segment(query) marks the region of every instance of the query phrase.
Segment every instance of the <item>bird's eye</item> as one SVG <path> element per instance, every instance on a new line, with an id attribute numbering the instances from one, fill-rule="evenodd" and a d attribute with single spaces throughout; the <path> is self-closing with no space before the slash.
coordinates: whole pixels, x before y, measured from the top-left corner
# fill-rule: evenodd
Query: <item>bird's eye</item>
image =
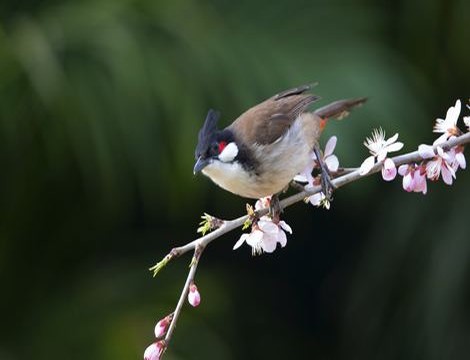
<path id="1" fill-rule="evenodd" d="M 219 144 L 215 142 L 210 146 L 209 151 L 209 155 L 212 156 L 217 156 L 219 153 Z"/>

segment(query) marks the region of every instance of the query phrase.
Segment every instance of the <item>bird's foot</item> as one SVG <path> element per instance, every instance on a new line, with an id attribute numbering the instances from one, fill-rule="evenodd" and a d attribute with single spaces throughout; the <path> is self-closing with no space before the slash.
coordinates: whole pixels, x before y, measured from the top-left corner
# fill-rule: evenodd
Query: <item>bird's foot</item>
<path id="1" fill-rule="evenodd" d="M 329 170 L 322 158 L 320 151 L 317 147 L 314 147 L 314 151 L 320 168 L 320 182 L 322 189 L 322 191 L 328 201 L 331 201 L 333 192 L 336 188 L 332 182 L 332 178 Z"/>
<path id="2" fill-rule="evenodd" d="M 271 198 L 269 205 L 269 215 L 272 219 L 275 224 L 279 223 L 282 210 L 279 200 L 278 194 L 274 194 Z"/>

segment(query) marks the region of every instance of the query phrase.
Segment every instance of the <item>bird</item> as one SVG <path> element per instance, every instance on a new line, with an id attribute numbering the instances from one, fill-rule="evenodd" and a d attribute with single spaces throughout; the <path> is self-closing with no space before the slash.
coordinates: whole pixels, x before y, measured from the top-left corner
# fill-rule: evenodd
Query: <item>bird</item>
<path id="1" fill-rule="evenodd" d="M 295 176 L 304 170 L 312 161 L 312 152 L 319 154 L 319 139 L 327 120 L 331 118 L 342 118 L 348 115 L 350 110 L 366 101 L 365 97 L 336 101 L 313 111 L 308 110 L 309 106 L 321 98 L 309 92 L 315 84 L 307 84 L 283 91 L 252 107 L 243 113 L 231 124 L 220 130 L 217 125 L 221 113 L 212 109 L 208 111 L 205 121 L 199 132 L 195 155 L 196 160 L 193 170 L 194 175 L 201 172 L 222 188 L 236 195 L 246 198 L 258 199 L 273 195 L 278 200 L 277 195 L 287 188 Z M 322 187 L 328 187 L 329 179 L 327 168 L 322 165 Z M 323 189 L 330 194 L 332 189 Z"/>

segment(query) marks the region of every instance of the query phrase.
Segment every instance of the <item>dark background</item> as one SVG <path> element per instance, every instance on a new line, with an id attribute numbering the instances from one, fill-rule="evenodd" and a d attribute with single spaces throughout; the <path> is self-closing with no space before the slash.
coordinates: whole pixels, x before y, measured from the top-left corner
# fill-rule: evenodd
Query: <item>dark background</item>
<path id="1" fill-rule="evenodd" d="M 330 123 L 322 142 L 334 133 L 339 138 L 336 152 L 343 166 L 358 166 L 368 154 L 362 143 L 374 127 L 382 126 L 390 136 L 398 132 L 407 152 L 436 139 L 431 127 L 459 97 L 467 104 L 470 80 L 470 13 L 468 2 L 443 0 L 387 1 L 230 1 L 156 0 L 48 1 L 3 1 L 0 5 L 0 202 L 1 359 L 139 359 L 153 339 L 153 325 L 174 308 L 186 275 L 190 254 L 169 265 L 155 280 L 147 269 L 174 247 L 194 239 L 199 217 L 204 211 L 225 219 L 243 215 L 246 201 L 220 190 L 206 178 L 192 174 L 197 133 L 210 106 L 222 111 L 222 124 L 228 124 L 245 109 L 281 90 L 316 80 L 321 84 L 314 90 L 323 98 L 321 104 L 344 97 L 369 96 L 369 102 L 342 122 Z M 454 186 L 430 183 L 428 195 L 405 193 L 398 179 L 388 185 L 376 175 L 338 190 L 330 212 L 297 203 L 283 217 L 293 228 L 287 247 L 270 255 L 251 257 L 249 247 L 231 251 L 241 232 L 237 230 L 212 244 L 205 252 L 196 277 L 203 303 L 196 309 L 185 307 L 166 359 L 466 359 L 470 350 L 470 276 L 469 173 L 459 172 Z"/>

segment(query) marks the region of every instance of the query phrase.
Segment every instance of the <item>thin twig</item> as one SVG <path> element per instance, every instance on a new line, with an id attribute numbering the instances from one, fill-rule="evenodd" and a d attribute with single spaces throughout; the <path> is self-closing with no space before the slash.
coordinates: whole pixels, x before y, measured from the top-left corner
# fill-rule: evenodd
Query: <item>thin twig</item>
<path id="1" fill-rule="evenodd" d="M 189 272 L 176 307 L 174 311 L 172 320 L 168 328 L 164 341 L 164 349 L 166 350 L 172 337 L 178 318 L 180 314 L 190 287 L 191 283 L 193 283 L 198 264 L 203 251 L 205 247 L 199 244 L 195 248 L 194 255 L 192 259 Z"/>

